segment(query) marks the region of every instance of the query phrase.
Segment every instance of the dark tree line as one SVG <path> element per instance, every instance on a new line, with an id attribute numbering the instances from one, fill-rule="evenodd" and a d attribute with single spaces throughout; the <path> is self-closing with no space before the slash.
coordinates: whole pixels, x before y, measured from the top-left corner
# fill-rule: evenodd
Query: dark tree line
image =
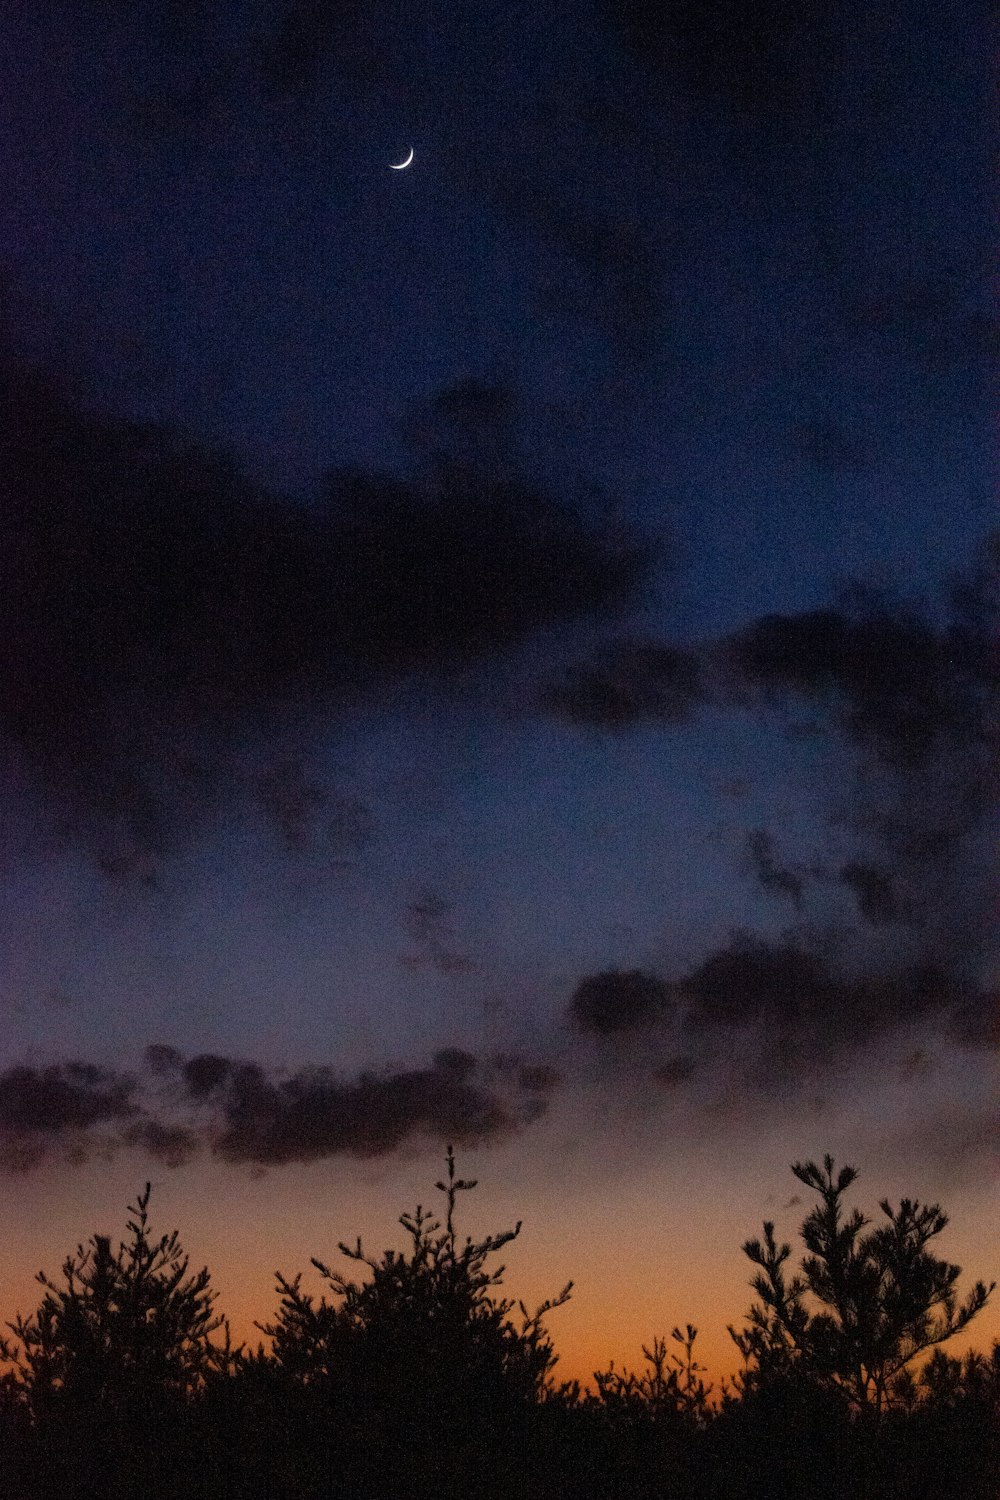
<path id="1" fill-rule="evenodd" d="M 818 1199 L 800 1227 L 805 1253 L 793 1271 L 791 1246 L 777 1243 L 772 1223 L 746 1245 L 757 1299 L 733 1336 L 742 1356 L 742 1373 L 718 1391 L 705 1383 L 691 1324 L 643 1347 L 644 1369 L 595 1371 L 592 1388 L 557 1381 L 547 1315 L 570 1298 L 571 1284 L 534 1311 L 503 1296 L 498 1254 L 521 1229 L 464 1239 L 456 1227 L 457 1199 L 476 1184 L 459 1178 L 449 1149 L 440 1217 L 420 1207 L 401 1218 L 407 1248 L 370 1256 L 359 1241 L 338 1247 L 357 1277 L 314 1260 L 326 1286 L 318 1298 L 303 1290 L 300 1277 L 278 1276 L 279 1307 L 255 1350 L 233 1347 L 206 1269 L 193 1273 L 176 1231 L 156 1238 L 148 1227 L 149 1185 L 139 1196 L 118 1249 L 98 1234 L 64 1261 L 60 1280 L 41 1275 L 42 1299 L 35 1313 L 10 1324 L 0 1388 L 3 1493 L 12 1500 L 159 1497 L 374 1500 L 394 1493 L 424 1500 L 534 1496 L 556 1500 L 614 1500 L 645 1496 L 679 1500 L 773 1497 L 995 1500 L 1000 1493 L 1000 1347 L 955 1359 L 941 1347 L 984 1307 L 994 1287 L 979 1282 L 959 1300 L 957 1267 L 935 1256 L 933 1242 L 948 1220 L 937 1205 L 883 1201 L 878 1224 L 843 1203 L 856 1172 L 808 1162 L 792 1169 Z"/>

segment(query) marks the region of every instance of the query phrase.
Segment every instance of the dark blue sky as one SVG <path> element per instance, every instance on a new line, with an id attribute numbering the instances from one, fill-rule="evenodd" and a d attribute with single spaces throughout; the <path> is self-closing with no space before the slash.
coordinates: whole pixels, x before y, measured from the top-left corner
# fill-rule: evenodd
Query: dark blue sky
<path id="1" fill-rule="evenodd" d="M 182 425 L 228 446 L 270 480 L 304 489 L 330 464 L 395 465 L 408 409 L 463 376 L 510 382 L 524 404 L 525 441 L 534 461 L 603 485 L 631 512 L 676 525 L 687 578 L 675 583 L 685 626 L 711 630 L 763 609 L 816 603 L 840 573 L 884 568 L 924 583 L 966 555 L 992 519 L 987 373 L 994 352 L 988 274 L 993 235 L 988 51 L 978 7 L 838 9 L 792 26 L 786 6 L 720 6 L 714 43 L 681 6 L 675 35 L 641 7 L 572 8 L 319 5 L 82 5 L 29 13 L 5 53 L 4 253 L 15 329 L 117 409 Z M 416 159 L 407 174 L 386 169 L 412 142 Z M 789 547 L 797 563 L 776 577 L 775 549 Z"/>
<path id="2" fill-rule="evenodd" d="M 91 3 L 24 8 L 0 56 L 0 257 L 6 514 L 0 628 L 4 642 L 5 1002 L 0 1107 L 5 1159 L 46 1172 L 60 1204 L 61 1163 L 126 1148 L 205 1174 L 377 1156 L 448 1136 L 491 1147 L 501 1178 L 515 1138 L 558 1152 L 630 1140 L 643 1161 L 694 1161 L 702 1141 L 750 1136 L 794 1152 L 861 1143 L 884 1165 L 967 1185 L 996 1160 L 997 808 L 996 581 L 993 41 L 985 5 L 599 4 Z M 879 1089 L 888 1090 L 884 1138 L 870 1134 Z"/>

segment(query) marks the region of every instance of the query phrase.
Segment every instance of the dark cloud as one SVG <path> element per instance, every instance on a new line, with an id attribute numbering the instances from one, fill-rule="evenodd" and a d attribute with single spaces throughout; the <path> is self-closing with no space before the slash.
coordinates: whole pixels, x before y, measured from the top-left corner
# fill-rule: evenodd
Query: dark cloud
<path id="1" fill-rule="evenodd" d="M 656 1082 L 667 1088 L 673 1088 L 689 1080 L 697 1072 L 697 1063 L 693 1058 L 685 1056 L 670 1057 L 666 1062 L 657 1065 L 654 1070 L 653 1076 Z"/>
<path id="2" fill-rule="evenodd" d="M 569 1014 L 572 1024 L 580 1031 L 602 1037 L 662 1023 L 673 1014 L 671 987 L 658 977 L 643 970 L 608 970 L 586 977 L 577 986 L 570 1001 Z"/>
<path id="3" fill-rule="evenodd" d="M 839 870 L 839 879 L 855 896 L 860 914 L 866 922 L 874 926 L 895 923 L 902 919 L 905 909 L 897 898 L 891 877 L 881 870 L 859 861 L 849 861 Z"/>
<path id="4" fill-rule="evenodd" d="M 749 866 L 763 891 L 789 898 L 796 907 L 802 908 L 804 884 L 802 876 L 793 869 L 780 864 L 775 855 L 773 838 L 766 829 L 755 829 L 748 833 L 746 839 L 746 853 Z"/>
<path id="5" fill-rule="evenodd" d="M 688 1023 L 696 1030 L 736 1027 L 773 1019 L 791 1025 L 835 1011 L 836 988 L 820 958 L 791 943 L 772 944 L 742 933 L 711 954 L 677 984 L 689 1002 Z"/>
<path id="6" fill-rule="evenodd" d="M 450 672 L 491 658 L 536 631 L 620 609 L 633 598 L 650 565 L 648 549 L 528 483 L 454 469 L 409 480 L 373 473 L 331 473 L 313 503 L 287 501 L 252 485 L 225 459 L 176 443 L 166 433 L 93 416 L 42 378 L 8 367 L 0 373 L 0 395 L 8 413 L 0 446 L 0 634 L 3 640 L 0 746 L 32 780 L 78 816 L 98 822 L 107 871 L 154 879 L 147 855 L 165 844 L 171 816 L 191 822 L 234 783 L 220 746 L 249 744 L 318 712 L 343 711 L 371 689 L 406 674 Z M 329 817 L 348 841 L 366 836 L 365 814 L 288 768 L 268 771 L 258 791 L 288 840 L 307 838 L 330 795 Z"/>
<path id="7" fill-rule="evenodd" d="M 264 1165 L 309 1161 L 340 1154 L 367 1157 L 386 1155 L 410 1139 L 425 1137 L 471 1144 L 504 1137 L 517 1129 L 518 1115 L 502 1097 L 447 1054 L 436 1059 L 432 1067 L 385 1075 L 363 1074 L 353 1082 L 341 1082 L 326 1068 L 307 1069 L 282 1080 L 271 1079 L 255 1064 L 235 1065 L 217 1095 L 219 1124 L 212 1148 L 226 1160 Z"/>
<path id="8" fill-rule="evenodd" d="M 144 1057 L 144 1063 L 147 1070 L 154 1075 L 167 1075 L 178 1071 L 183 1064 L 183 1054 L 169 1044 L 150 1044 L 145 1050 Z"/>
<path id="9" fill-rule="evenodd" d="M 412 410 L 404 427 L 404 434 L 408 444 L 423 464 L 446 485 L 460 484 L 486 471 L 510 479 L 517 473 L 513 462 L 521 435 L 521 412 L 511 390 L 504 384 L 469 376 L 444 387 Z"/>
<path id="10" fill-rule="evenodd" d="M 463 1049 L 453 1047 L 439 1050 L 433 1057 L 434 1067 L 448 1073 L 459 1081 L 467 1079 L 476 1071 L 477 1061 L 475 1057 Z"/>
<path id="11" fill-rule="evenodd" d="M 199 1054 L 184 1063 L 181 1070 L 185 1086 L 190 1096 L 195 1099 L 205 1098 L 223 1085 L 231 1072 L 232 1064 L 227 1058 L 213 1054 Z"/>
<path id="12" fill-rule="evenodd" d="M 957 628 L 939 628 L 911 608 L 860 596 L 856 613 L 835 609 L 763 617 L 734 636 L 728 644 L 729 661 L 741 681 L 772 695 L 795 694 L 837 706 L 850 737 L 893 769 L 908 770 L 919 766 L 945 744 L 986 738 L 985 695 L 996 686 L 996 672 L 988 639 L 961 633 Z"/>
<path id="13" fill-rule="evenodd" d="M 113 1074 L 90 1064 L 71 1062 L 43 1067 L 15 1066 L 0 1075 L 0 1131 L 6 1132 L 58 1136 L 67 1132 L 82 1131 L 92 1126 L 125 1118 L 136 1111 L 134 1080 Z"/>
<path id="14" fill-rule="evenodd" d="M 940 1069 L 940 1061 L 921 1046 L 910 1050 L 903 1059 L 900 1066 L 900 1075 L 906 1082 L 918 1078 L 926 1078 Z"/>
<path id="15" fill-rule="evenodd" d="M 358 854 L 370 845 L 376 836 L 377 824 L 374 814 L 363 802 L 327 784 L 320 776 L 311 774 L 302 756 L 280 759 L 261 772 L 258 783 L 260 801 L 268 823 L 284 849 L 291 854 L 326 851 L 340 858 Z"/>
<path id="16" fill-rule="evenodd" d="M 688 1004 L 684 1022 L 694 1034 L 709 1034 L 732 1028 L 750 1028 L 768 1048 L 779 1042 L 810 1057 L 860 1049 L 897 1030 L 923 1022 L 943 1032 L 953 1025 L 953 1016 L 969 1003 L 985 1003 L 988 997 L 972 981 L 963 981 L 932 962 L 898 963 L 852 975 L 826 957 L 790 940 L 774 942 L 739 933 L 677 983 Z"/>
<path id="17" fill-rule="evenodd" d="M 52 1155 L 80 1164 L 96 1151 L 109 1155 L 123 1147 L 143 1152 L 170 1166 L 180 1166 L 203 1149 L 230 1162 L 263 1166 L 316 1160 L 336 1155 L 385 1156 L 407 1143 L 430 1140 L 472 1144 L 505 1138 L 543 1113 L 559 1076 L 549 1067 L 512 1056 L 485 1063 L 460 1047 L 439 1049 L 428 1067 L 343 1078 L 321 1065 L 282 1075 L 261 1065 L 214 1054 L 186 1057 L 170 1046 L 156 1044 L 146 1049 L 145 1069 L 153 1085 L 142 1091 L 134 1077 L 75 1062 L 42 1067 L 16 1066 L 0 1076 L 0 1162 L 13 1170 L 29 1170 Z"/>
<path id="18" fill-rule="evenodd" d="M 541 1112 L 540 1100 L 549 1094 L 562 1082 L 562 1074 L 549 1063 L 525 1060 L 519 1053 L 501 1052 L 491 1057 L 486 1071 L 489 1077 L 509 1083 L 525 1094 L 530 1102 L 533 1096 L 536 1102 L 533 1106 L 529 1101 L 528 1109 L 532 1114 Z"/>
<path id="19" fill-rule="evenodd" d="M 340 585 L 336 624 L 337 638 L 370 669 L 395 672 L 460 665 L 498 652 L 536 630 L 617 609 L 631 600 L 650 560 L 633 541 L 604 535 L 572 508 L 520 482 L 467 477 L 463 485 L 427 490 L 382 476 L 340 474 L 328 481 L 328 502 L 335 525 L 336 564 L 331 581 Z"/>
<path id="20" fill-rule="evenodd" d="M 559 1085 L 562 1076 L 557 1069 L 547 1064 L 532 1064 L 521 1061 L 516 1066 L 515 1077 L 519 1087 L 529 1094 L 544 1095 L 549 1093 Z"/>
<path id="21" fill-rule="evenodd" d="M 932 963 L 908 963 L 852 975 L 829 957 L 789 938 L 773 941 L 738 932 L 686 974 L 672 981 L 644 971 L 608 971 L 589 976 L 576 986 L 566 1012 L 573 1028 L 609 1042 L 626 1033 L 644 1038 L 646 1046 L 637 1064 L 661 1084 L 676 1085 L 710 1062 L 740 1061 L 745 1071 L 744 1082 L 759 1088 L 777 1065 L 788 1082 L 827 1060 L 857 1052 L 885 1037 L 923 1023 L 930 1031 L 972 1048 L 996 1045 L 996 995 L 969 981 L 963 982 Z M 687 1043 L 695 1049 L 691 1054 L 676 1052 Z"/>
<path id="22" fill-rule="evenodd" d="M 154 1118 L 146 1118 L 131 1124 L 123 1133 L 124 1144 L 139 1150 L 173 1168 L 183 1166 L 201 1150 L 201 1143 L 195 1131 L 184 1125 L 166 1123 Z"/>
<path id="23" fill-rule="evenodd" d="M 891 1141 L 890 1149 L 907 1161 L 919 1160 L 928 1174 L 943 1185 L 981 1187 L 985 1181 L 993 1182 L 1000 1157 L 1000 1107 L 993 1101 L 981 1106 L 957 1105 L 954 1101 L 945 1109 L 939 1109 L 909 1128 L 901 1131 Z"/>
<path id="24" fill-rule="evenodd" d="M 102 875 L 114 883 L 144 888 L 149 891 L 157 891 L 160 887 L 157 857 L 151 848 L 139 846 L 134 830 L 118 828 L 110 842 L 106 842 L 96 853 L 96 864 Z"/>
<path id="25" fill-rule="evenodd" d="M 542 235 L 560 259 L 552 266 L 541 265 L 536 284 L 537 309 L 544 318 L 571 316 L 596 326 L 612 347 L 634 366 L 649 369 L 672 353 L 663 335 L 671 330 L 673 306 L 664 289 L 678 273 L 685 249 L 680 227 L 661 217 L 655 228 L 621 201 L 605 208 L 589 200 L 602 196 L 598 187 L 587 195 L 567 193 L 559 174 L 547 173 L 526 184 L 523 158 L 510 163 L 506 192 L 494 188 L 495 205 L 516 229 Z M 544 132 L 547 123 L 542 118 L 538 128 Z"/>
<path id="26" fill-rule="evenodd" d="M 820 866 L 854 896 L 862 920 L 871 928 L 900 924 L 921 937 L 920 957 L 960 977 L 972 973 L 988 951 L 995 931 L 992 821 L 1000 798 L 1000 539 L 987 540 L 972 565 L 951 579 L 942 596 L 921 608 L 855 587 L 836 608 L 761 618 L 730 639 L 715 660 L 724 664 L 715 683 L 720 695 L 736 702 L 747 694 L 781 711 L 803 701 L 819 710 L 813 731 L 844 742 L 855 752 L 854 772 L 829 789 L 830 858 L 822 850 Z M 845 852 L 842 840 L 846 833 L 855 847 Z"/>
<path id="27" fill-rule="evenodd" d="M 881 285 L 847 301 L 840 319 L 845 328 L 865 344 L 936 377 L 963 368 L 993 368 L 1000 341 L 1000 326 L 993 303 L 992 266 L 970 258 L 967 264 L 939 265 L 921 276 L 883 278 Z"/>
<path id="28" fill-rule="evenodd" d="M 593 661 L 569 669 L 560 681 L 546 688 L 542 701 L 549 711 L 572 722 L 617 730 L 646 722 L 668 724 L 688 721 L 702 699 L 699 665 L 694 654 L 652 640 L 621 640 L 605 645 Z"/>
<path id="29" fill-rule="evenodd" d="M 432 968 L 445 975 L 459 976 L 475 972 L 477 965 L 473 958 L 460 950 L 456 928 L 451 919 L 455 904 L 433 891 L 426 891 L 408 904 L 405 917 L 405 928 L 414 946 L 400 957 L 400 962 L 411 968 Z"/>
<path id="30" fill-rule="evenodd" d="M 812 733 L 853 749 L 854 769 L 842 765 L 826 786 L 828 841 L 805 866 L 779 859 L 771 834 L 761 828 L 747 833 L 745 858 L 762 888 L 805 908 L 811 885 L 835 883 L 851 894 L 868 928 L 897 928 L 864 958 L 874 977 L 851 982 L 834 973 L 827 953 L 808 940 L 723 950 L 674 989 L 685 994 L 691 1018 L 720 1025 L 725 1013 L 780 1018 L 810 1038 L 808 1045 L 850 1045 L 850 1034 L 878 1033 L 909 1012 L 944 1015 L 965 989 L 977 990 L 974 977 L 994 935 L 995 867 L 990 822 L 1000 794 L 1000 674 L 998 670 L 1000 541 L 989 539 L 974 564 L 952 579 L 942 597 L 921 609 L 858 586 L 834 608 L 758 619 L 722 645 L 688 656 L 659 645 L 637 659 L 631 641 L 607 648 L 600 669 L 579 669 L 548 695 L 549 706 L 583 721 L 624 726 L 666 714 L 648 684 L 663 664 L 668 678 L 676 658 L 683 664 L 682 680 L 693 695 L 732 705 L 757 700 L 783 712 L 802 702 L 816 706 Z M 632 1021 L 671 1018 L 669 1005 L 600 1007 L 604 981 L 597 975 L 583 992 L 593 1016 L 574 1015 L 576 1024 L 595 1031 L 627 1030 Z"/>
<path id="31" fill-rule="evenodd" d="M 950 1017 L 949 1037 L 961 1046 L 1000 1052 L 1000 991 L 975 993 L 958 1004 Z"/>
<path id="32" fill-rule="evenodd" d="M 615 0 L 605 6 L 639 63 L 752 119 L 767 120 L 808 111 L 814 118 L 842 73 L 835 59 L 843 53 L 843 26 L 836 26 L 838 8 L 827 2 L 805 7 L 788 0 L 683 0 L 666 6 L 655 0 Z"/>
<path id="33" fill-rule="evenodd" d="M 0 1161 L 12 1171 L 30 1170 L 54 1154 L 73 1161 L 85 1161 L 97 1142 L 96 1132 L 118 1129 L 138 1114 L 135 1080 L 79 1061 L 40 1067 L 25 1065 L 13 1066 L 0 1075 Z"/>

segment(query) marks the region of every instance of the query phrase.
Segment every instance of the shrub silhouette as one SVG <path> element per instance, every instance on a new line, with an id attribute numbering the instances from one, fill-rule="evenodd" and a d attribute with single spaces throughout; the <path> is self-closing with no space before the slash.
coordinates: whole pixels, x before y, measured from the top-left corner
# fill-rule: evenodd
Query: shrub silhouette
<path id="1" fill-rule="evenodd" d="M 652 1347 L 642 1346 L 646 1369 L 638 1374 L 627 1370 L 617 1371 L 612 1364 L 607 1371 L 595 1372 L 594 1379 L 599 1399 L 607 1406 L 626 1406 L 658 1417 L 681 1418 L 697 1423 L 708 1420 L 711 1388 L 702 1379 L 705 1369 L 694 1356 L 694 1346 L 698 1330 L 688 1323 L 684 1331 L 675 1326 L 671 1333 L 671 1339 L 681 1352 L 669 1352 L 665 1338 L 653 1337 Z"/>
<path id="2" fill-rule="evenodd" d="M 788 1243 L 778 1246 L 771 1221 L 763 1225 L 763 1240 L 747 1240 L 743 1251 L 759 1269 L 751 1283 L 761 1300 L 751 1307 L 744 1330 L 729 1330 L 744 1358 L 743 1390 L 766 1381 L 800 1374 L 847 1398 L 853 1409 L 878 1417 L 887 1409 L 911 1399 L 907 1370 L 919 1356 L 964 1329 L 986 1304 L 994 1286 L 978 1281 L 962 1303 L 957 1300 L 956 1285 L 961 1269 L 935 1256 L 927 1247 L 949 1222 L 940 1207 L 904 1198 L 896 1209 L 886 1199 L 879 1203 L 886 1221 L 876 1227 L 856 1208 L 845 1218 L 843 1196 L 858 1175 L 854 1167 L 844 1167 L 834 1176 L 834 1160 L 827 1154 L 822 1171 L 813 1161 L 793 1164 L 793 1174 L 820 1197 L 800 1228 L 807 1251 L 798 1273 L 788 1280 L 784 1267 L 792 1252 Z"/>
<path id="3" fill-rule="evenodd" d="M 939 1208 L 905 1199 L 876 1226 L 842 1202 L 856 1172 L 807 1162 L 792 1170 L 819 1198 L 801 1227 L 805 1254 L 795 1275 L 787 1271 L 791 1248 L 776 1242 L 772 1223 L 743 1247 L 755 1267 L 756 1301 L 741 1332 L 730 1330 L 744 1357 L 743 1375 L 714 1404 L 695 1353 L 696 1330 L 689 1324 L 644 1346 L 645 1369 L 596 1372 L 592 1389 L 553 1381 L 555 1356 L 544 1319 L 570 1295 L 571 1283 L 534 1312 L 502 1295 L 503 1268 L 494 1261 L 521 1226 L 475 1240 L 455 1228 L 458 1197 L 477 1185 L 458 1177 L 450 1147 L 438 1218 L 419 1207 L 401 1217 L 407 1248 L 371 1256 L 359 1241 L 339 1246 L 349 1264 L 341 1273 L 314 1259 L 325 1285 L 319 1298 L 279 1274 L 280 1307 L 255 1353 L 232 1349 L 205 1269 L 193 1275 L 176 1233 L 155 1238 L 148 1227 L 149 1184 L 132 1207 L 128 1237 L 116 1250 L 99 1234 L 65 1261 L 61 1282 L 39 1275 L 44 1294 L 37 1313 L 9 1324 L 13 1337 L 0 1347 L 11 1367 L 0 1378 L 0 1443 L 4 1500 L 247 1500 L 379 1500 L 396 1493 L 423 1500 L 630 1500 L 644 1495 L 666 1500 L 884 1500 L 996 1500 L 1000 1455 L 1000 1348 L 952 1359 L 941 1346 L 983 1308 L 991 1291 L 981 1282 L 960 1302 L 957 1268 L 934 1255 L 932 1243 L 947 1221 Z"/>
<path id="4" fill-rule="evenodd" d="M 645 1366 L 640 1372 L 614 1368 L 593 1372 L 594 1392 L 575 1398 L 584 1421 L 576 1442 L 586 1455 L 575 1493 L 598 1494 L 605 1500 L 629 1500 L 637 1494 L 653 1493 L 665 1500 L 697 1493 L 695 1486 L 704 1434 L 712 1420 L 711 1389 L 703 1380 L 704 1369 L 694 1354 L 697 1329 L 688 1323 L 684 1330 L 675 1326 L 671 1332 L 672 1346 L 659 1335 L 642 1347 Z"/>
<path id="5" fill-rule="evenodd" d="M 258 1325 L 271 1341 L 270 1361 L 297 1389 L 308 1393 L 313 1421 L 337 1419 L 329 1460 L 358 1494 L 385 1493 L 387 1486 L 405 1483 L 409 1493 L 457 1494 L 504 1492 L 509 1465 L 517 1460 L 516 1442 L 534 1405 L 547 1390 L 556 1356 L 544 1324 L 545 1314 L 569 1300 L 572 1282 L 530 1314 L 523 1304 L 495 1295 L 505 1268 L 489 1268 L 486 1262 L 519 1234 L 521 1226 L 477 1240 L 459 1238 L 454 1219 L 458 1195 L 477 1186 L 456 1176 L 454 1154 L 448 1147 L 446 1180 L 436 1184 L 447 1205 L 442 1223 L 420 1206 L 398 1220 L 411 1241 L 407 1251 L 386 1250 L 379 1258 L 367 1255 L 360 1242 L 338 1245 L 345 1257 L 367 1268 L 368 1276 L 359 1282 L 313 1258 L 334 1297 L 316 1299 L 301 1289 L 301 1277 L 276 1279 L 282 1300 L 275 1322 Z"/>
<path id="6" fill-rule="evenodd" d="M 227 1369 L 234 1358 L 224 1318 L 216 1316 L 208 1269 L 192 1274 L 176 1230 L 154 1239 L 147 1219 L 151 1188 L 149 1183 L 130 1208 L 129 1236 L 114 1253 L 108 1236 L 96 1234 L 64 1262 L 62 1284 L 39 1272 L 37 1279 L 46 1291 L 35 1314 L 8 1324 L 15 1340 L 0 1342 L 0 1351 L 12 1364 L 10 1382 L 30 1416 L 54 1484 L 64 1493 L 117 1493 L 116 1481 L 125 1493 L 140 1482 L 153 1482 L 146 1462 L 157 1454 L 164 1458 L 175 1445 L 188 1402 L 201 1390 L 210 1373 Z M 87 1491 L 97 1473 L 103 1476 L 97 1489 Z M 212 1337 L 222 1329 L 226 1337 L 220 1345 Z"/>

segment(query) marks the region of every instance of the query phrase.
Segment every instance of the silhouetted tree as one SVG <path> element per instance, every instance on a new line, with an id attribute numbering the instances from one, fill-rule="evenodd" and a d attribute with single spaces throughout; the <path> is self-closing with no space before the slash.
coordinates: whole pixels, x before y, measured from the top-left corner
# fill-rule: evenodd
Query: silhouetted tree
<path id="1" fill-rule="evenodd" d="M 989 1355 L 972 1350 L 959 1360 L 936 1348 L 919 1373 L 914 1397 L 892 1435 L 896 1453 L 918 1477 L 919 1493 L 931 1496 L 946 1494 L 958 1500 L 996 1500 L 1000 1470 L 1000 1343 L 995 1342 Z"/>
<path id="2" fill-rule="evenodd" d="M 148 1210 L 151 1188 L 149 1183 L 130 1208 L 129 1237 L 114 1253 L 108 1236 L 96 1235 L 64 1262 L 62 1284 L 39 1272 L 37 1279 L 46 1291 L 36 1312 L 8 1325 L 16 1339 L 0 1343 L 3 1356 L 12 1362 L 12 1383 L 28 1409 L 43 1452 L 56 1471 L 50 1477 L 64 1493 L 138 1493 L 138 1486 L 152 1482 L 151 1466 L 175 1449 L 186 1406 L 211 1372 L 228 1369 L 234 1357 L 225 1320 L 215 1314 L 208 1270 L 192 1274 L 177 1231 L 154 1238 L 149 1231 Z M 221 1329 L 225 1335 L 221 1344 L 212 1339 Z"/>
<path id="3" fill-rule="evenodd" d="M 599 1494 L 603 1500 L 630 1500 L 633 1495 L 648 1493 L 672 1500 L 697 1493 L 694 1483 L 700 1457 L 700 1439 L 712 1416 L 709 1387 L 703 1380 L 704 1369 L 693 1353 L 698 1330 L 689 1323 L 683 1331 L 675 1326 L 671 1333 L 672 1348 L 662 1336 L 641 1347 L 646 1367 L 639 1372 L 611 1367 L 593 1374 L 595 1391 L 582 1399 L 590 1484 L 583 1492 Z"/>
<path id="4" fill-rule="evenodd" d="M 410 1239 L 408 1251 L 387 1250 L 378 1259 L 367 1254 L 360 1243 L 338 1245 L 343 1255 L 367 1268 L 367 1278 L 357 1282 L 315 1258 L 313 1262 L 334 1294 L 316 1299 L 301 1289 L 301 1278 L 277 1277 L 282 1302 L 275 1322 L 258 1325 L 271 1341 L 271 1360 L 288 1379 L 311 1396 L 311 1411 L 337 1426 L 329 1463 L 339 1465 L 349 1493 L 386 1493 L 386 1486 L 405 1483 L 410 1494 L 505 1493 L 509 1464 L 517 1460 L 516 1440 L 531 1409 L 548 1385 L 555 1356 L 544 1322 L 545 1314 L 568 1300 L 572 1283 L 531 1313 L 520 1303 L 496 1296 L 505 1268 L 488 1269 L 487 1260 L 517 1236 L 522 1226 L 477 1240 L 459 1238 L 454 1219 L 458 1195 L 477 1186 L 456 1176 L 453 1151 L 448 1148 L 446 1181 L 436 1183 L 447 1204 L 443 1223 L 420 1207 L 398 1220 Z"/>
<path id="5" fill-rule="evenodd" d="M 664 1337 L 653 1337 L 652 1347 L 642 1346 L 646 1369 L 640 1373 L 615 1369 L 613 1363 L 607 1371 L 595 1372 L 594 1379 L 599 1397 L 609 1406 L 625 1404 L 645 1410 L 652 1414 L 702 1421 L 708 1418 L 711 1387 L 700 1378 L 706 1372 L 693 1353 L 698 1330 L 689 1323 L 684 1331 L 674 1326 L 670 1337 L 680 1352 L 671 1352 Z"/>
<path id="6" fill-rule="evenodd" d="M 939 1207 L 904 1198 L 896 1209 L 885 1199 L 880 1204 L 886 1222 L 869 1229 L 870 1221 L 857 1208 L 845 1216 L 843 1196 L 858 1175 L 851 1166 L 834 1173 L 833 1158 L 825 1156 L 823 1171 L 813 1161 L 793 1164 L 794 1175 L 820 1198 L 800 1227 L 807 1252 L 796 1275 L 785 1277 L 791 1246 L 776 1244 L 773 1222 L 763 1225 L 763 1240 L 747 1240 L 743 1251 L 760 1269 L 751 1282 L 761 1301 L 751 1307 L 746 1328 L 730 1332 L 745 1359 L 743 1385 L 798 1374 L 846 1394 L 855 1409 L 878 1416 L 896 1401 L 904 1404 L 910 1398 L 905 1372 L 918 1356 L 962 1331 L 984 1307 L 995 1285 L 977 1282 L 963 1303 L 955 1294 L 960 1268 L 936 1257 L 927 1247 L 949 1222 Z"/>
<path id="7" fill-rule="evenodd" d="M 419 1207 L 400 1219 L 408 1246 L 371 1257 L 357 1240 L 340 1251 L 362 1271 L 355 1278 L 314 1260 L 326 1286 L 318 1299 L 279 1274 L 280 1308 L 273 1322 L 258 1325 L 271 1341 L 251 1353 L 232 1349 L 205 1269 L 193 1275 L 176 1233 L 155 1238 L 148 1226 L 149 1184 L 132 1209 L 128 1237 L 113 1254 L 109 1237 L 96 1235 L 64 1263 L 61 1282 L 38 1276 L 45 1293 L 34 1316 L 17 1318 L 0 1350 L 10 1366 L 0 1377 L 0 1489 L 5 1500 L 247 1500 L 374 1500 L 398 1493 L 417 1500 L 620 1500 L 775 1500 L 996 1500 L 1000 1455 L 1000 1348 L 952 1359 L 940 1346 L 982 1309 L 992 1289 L 980 1282 L 959 1302 L 958 1271 L 929 1248 L 947 1221 L 939 1208 L 905 1199 L 876 1226 L 842 1204 L 856 1172 L 807 1162 L 792 1169 L 819 1198 L 801 1227 L 806 1252 L 795 1275 L 768 1222 L 762 1240 L 747 1241 L 758 1298 L 742 1331 L 730 1330 L 744 1355 L 744 1372 L 715 1405 L 695 1353 L 696 1329 L 690 1324 L 644 1346 L 645 1369 L 596 1372 L 593 1390 L 553 1380 L 555 1358 L 544 1317 L 568 1298 L 571 1285 L 533 1312 L 500 1294 L 504 1268 L 492 1262 L 521 1226 L 476 1240 L 460 1236 L 454 1222 L 459 1195 L 477 1184 L 459 1179 L 450 1147 L 439 1218 Z"/>

